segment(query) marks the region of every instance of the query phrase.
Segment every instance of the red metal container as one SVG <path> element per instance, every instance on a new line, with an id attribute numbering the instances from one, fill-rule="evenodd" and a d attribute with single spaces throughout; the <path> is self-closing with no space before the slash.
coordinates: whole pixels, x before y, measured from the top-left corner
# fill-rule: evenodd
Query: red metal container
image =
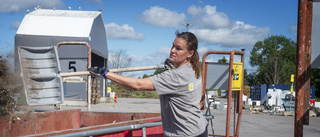
<path id="1" fill-rule="evenodd" d="M 19 114 L 15 117 L 3 118 L 0 119 L 0 123 L 1 127 L 0 130 L 1 136 L 5 137 L 18 136 L 48 136 L 59 135 L 92 130 L 99 129 L 122 126 L 136 124 L 140 124 L 152 122 L 160 122 L 161 120 L 160 113 L 122 113 L 100 112 L 82 112 L 79 108 L 74 110 L 49 111 L 47 112 L 38 112 Z M 98 135 L 101 136 L 141 136 L 142 133 L 140 128 L 140 130 L 127 131 L 112 133 L 106 135 Z M 147 136 L 163 136 L 162 126 L 158 126 L 152 127 L 146 129 Z M 21 119 L 17 121 L 17 117 Z"/>

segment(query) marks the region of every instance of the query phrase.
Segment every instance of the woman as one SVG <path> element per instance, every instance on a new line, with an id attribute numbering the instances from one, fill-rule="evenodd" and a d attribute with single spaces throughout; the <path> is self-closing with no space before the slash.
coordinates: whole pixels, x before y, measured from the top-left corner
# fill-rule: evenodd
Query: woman
<path id="1" fill-rule="evenodd" d="M 161 110 L 162 124 L 165 136 L 186 136 L 190 137 L 201 136 L 207 136 L 206 125 L 207 127 L 207 121 L 200 110 L 201 88 L 202 83 L 201 82 L 199 56 L 197 51 L 198 45 L 198 41 L 194 34 L 190 32 L 184 32 L 180 33 L 176 32 L 176 37 L 171 48 L 169 60 L 173 63 L 176 69 L 172 69 L 151 77 L 142 79 L 132 78 L 119 75 L 110 72 L 106 69 L 97 68 L 97 67 L 87 69 L 95 73 L 99 73 L 104 77 L 121 85 L 136 90 L 156 90 L 160 98 Z"/>

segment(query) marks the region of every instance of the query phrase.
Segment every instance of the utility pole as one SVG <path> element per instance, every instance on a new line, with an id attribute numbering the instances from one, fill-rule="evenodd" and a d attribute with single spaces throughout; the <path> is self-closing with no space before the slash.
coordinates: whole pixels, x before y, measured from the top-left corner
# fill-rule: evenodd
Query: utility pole
<path id="1" fill-rule="evenodd" d="M 274 66 L 275 64 L 274 77 L 274 84 L 278 84 L 276 83 L 277 79 L 277 45 L 275 45 L 274 59 L 275 60 L 274 64 L 275 62 Z"/>
<path id="2" fill-rule="evenodd" d="M 275 56 L 275 64 L 274 77 L 274 84 L 278 84 L 275 82 L 277 81 L 276 76 L 277 78 L 277 58 Z"/>

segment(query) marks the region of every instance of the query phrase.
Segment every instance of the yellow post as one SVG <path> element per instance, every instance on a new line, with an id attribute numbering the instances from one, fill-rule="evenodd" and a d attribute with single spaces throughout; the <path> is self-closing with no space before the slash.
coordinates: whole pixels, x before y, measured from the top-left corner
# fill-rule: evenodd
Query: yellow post
<path id="1" fill-rule="evenodd" d="M 292 82 L 291 89 L 290 90 L 292 94 L 294 92 L 293 88 L 294 76 L 295 75 L 291 74 L 291 78 L 290 82 Z"/>
<path id="2" fill-rule="evenodd" d="M 294 80 L 294 74 L 291 74 L 291 78 L 290 82 L 292 82 L 293 84 Z"/>

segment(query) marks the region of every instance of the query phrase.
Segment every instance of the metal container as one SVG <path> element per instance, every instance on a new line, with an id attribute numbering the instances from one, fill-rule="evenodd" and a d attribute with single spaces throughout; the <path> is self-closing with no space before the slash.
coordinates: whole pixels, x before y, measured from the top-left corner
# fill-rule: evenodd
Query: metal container
<path id="1" fill-rule="evenodd" d="M 265 84 L 263 85 L 251 85 L 250 88 L 250 98 L 253 100 L 259 100 L 261 101 L 266 94 L 267 92 L 267 85 Z"/>
<path id="2" fill-rule="evenodd" d="M 66 10 L 44 9 L 38 9 L 34 11 L 26 14 L 15 36 L 15 70 L 18 74 L 20 71 L 20 63 L 17 54 L 17 48 L 21 46 L 28 47 L 39 47 L 58 46 L 58 43 L 63 43 L 58 48 L 59 59 L 61 66 L 61 73 L 70 72 L 83 71 L 92 65 L 102 67 L 106 66 L 108 54 L 107 37 L 101 12 L 97 11 L 78 11 Z M 66 98 L 70 97 L 72 98 L 76 97 L 67 93 L 74 94 L 79 90 L 74 85 L 83 83 L 80 87 L 87 87 L 86 83 L 87 77 L 83 76 L 80 78 L 84 82 L 78 82 L 77 84 L 73 81 L 63 80 L 67 88 L 65 91 Z M 98 78 L 97 83 L 92 84 L 99 85 L 94 88 L 99 88 L 100 94 L 103 94 L 106 86 L 106 83 L 104 79 Z M 83 46 L 83 44 L 65 44 L 68 42 L 77 42 L 86 43 L 90 46 Z M 86 96 L 85 94 L 86 88 L 83 89 L 83 91 L 79 91 L 77 96 Z M 74 83 L 69 85 L 68 83 Z M 82 97 L 78 98 L 82 100 Z"/>
<path id="3" fill-rule="evenodd" d="M 72 110 L 50 111 L 44 112 L 22 113 L 17 114 L 15 118 L 19 117 L 21 120 L 14 119 L 0 118 L 0 123 L 5 123 L 9 126 L 3 126 L 0 130 L 1 136 L 42 136 L 52 136 L 57 135 L 66 136 L 64 134 L 81 132 L 93 130 L 101 130 L 111 128 L 120 128 L 124 126 L 133 126 L 136 124 L 150 124 L 156 122 L 160 122 L 159 126 L 147 128 L 146 136 L 151 136 L 155 134 L 159 136 L 163 136 L 163 132 L 161 123 L 160 113 L 132 113 L 118 112 L 120 113 L 112 112 L 92 112 L 82 111 L 79 109 L 74 109 Z M 132 136 L 142 136 L 141 133 L 143 129 L 137 129 L 133 130 L 127 129 L 128 130 L 117 131 L 111 132 L 107 134 L 103 134 L 100 136 L 107 136 L 111 137 L 118 136 L 128 136 L 132 133 Z"/>

